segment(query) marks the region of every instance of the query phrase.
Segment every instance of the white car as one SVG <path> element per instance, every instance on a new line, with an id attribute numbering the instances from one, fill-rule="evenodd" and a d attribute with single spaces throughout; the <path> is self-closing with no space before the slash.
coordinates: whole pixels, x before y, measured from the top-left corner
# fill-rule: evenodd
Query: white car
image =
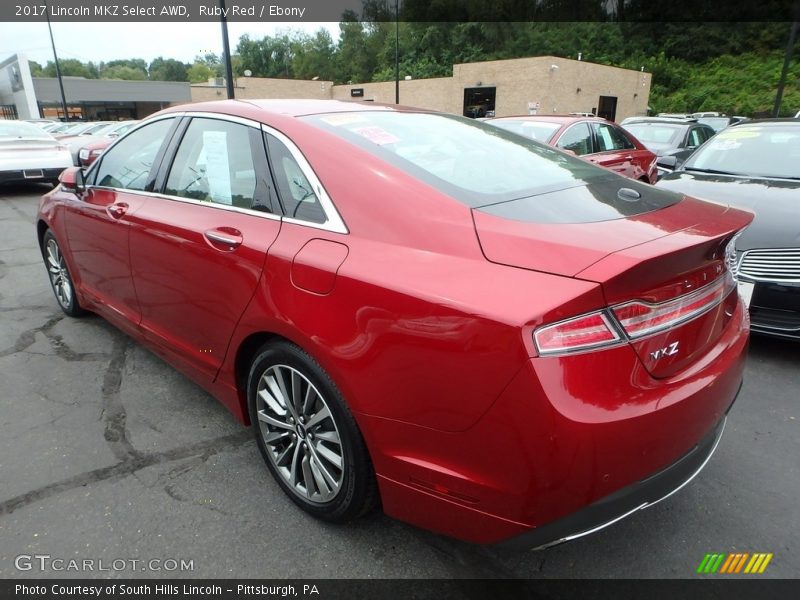
<path id="1" fill-rule="evenodd" d="M 35 125 L 21 121 L 0 120 L 0 184 L 15 182 L 48 182 L 56 185 L 61 172 L 72 165 L 72 158 L 68 149 L 49 134 Z"/>

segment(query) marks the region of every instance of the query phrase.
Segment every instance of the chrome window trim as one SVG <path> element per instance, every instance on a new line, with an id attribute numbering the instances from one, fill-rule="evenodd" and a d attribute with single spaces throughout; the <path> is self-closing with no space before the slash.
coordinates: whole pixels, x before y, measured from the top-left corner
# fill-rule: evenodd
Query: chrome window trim
<path id="1" fill-rule="evenodd" d="M 300 150 L 289 138 L 279 131 L 258 121 L 232 115 L 194 111 L 185 111 L 165 114 L 145 121 L 116 140 L 105 150 L 108 151 L 122 139 L 146 124 L 166 118 L 177 117 L 207 118 L 233 122 L 257 129 L 264 133 L 272 135 L 285 145 L 314 189 L 327 219 L 324 223 L 316 223 L 283 215 L 248 209 L 213 202 L 196 200 L 167 194 L 93 185 L 89 185 L 86 189 L 100 189 L 138 194 L 146 196 L 236 212 L 273 220 L 280 220 L 285 222 L 341 234 L 350 233 L 322 184 Z M 97 161 L 88 169 L 87 174 L 101 161 Z"/>
<path id="2" fill-rule="evenodd" d="M 286 146 L 314 190 L 327 219 L 324 223 L 315 223 L 310 221 L 283 216 L 285 222 L 307 226 L 342 234 L 350 234 L 348 229 L 324 187 L 305 157 L 292 140 L 279 131 L 263 123 L 260 130 L 273 136 Z"/>
<path id="3" fill-rule="evenodd" d="M 282 215 L 238 207 L 207 201 L 202 201 L 159 193 L 134 190 L 129 190 L 122 188 L 115 188 L 103 186 L 86 186 L 92 189 L 106 190 L 134 194 L 171 201 L 175 201 L 227 211 L 235 212 L 276 221 L 282 221 Z"/>

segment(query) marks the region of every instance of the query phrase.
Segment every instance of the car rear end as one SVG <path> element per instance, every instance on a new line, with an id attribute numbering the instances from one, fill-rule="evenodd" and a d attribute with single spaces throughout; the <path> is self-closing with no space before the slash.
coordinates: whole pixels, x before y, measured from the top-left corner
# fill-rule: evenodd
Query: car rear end
<path id="1" fill-rule="evenodd" d="M 387 418 L 368 418 L 368 439 L 380 439 L 381 450 L 373 456 L 380 482 L 384 511 L 393 516 L 467 541 L 537 548 L 585 535 L 664 498 L 690 481 L 706 463 L 719 441 L 726 417 L 741 387 L 748 337 L 748 316 L 736 288 L 734 238 L 752 221 L 753 213 L 683 197 L 614 174 L 520 137 L 426 115 L 400 118 L 387 114 L 319 117 L 320 125 L 469 206 L 476 238 L 484 259 L 495 266 L 496 289 L 514 289 L 516 294 L 530 299 L 528 307 L 497 317 L 515 325 L 528 358 L 481 417 L 463 432 L 416 427 Z M 459 157 L 471 151 L 484 167 L 480 172 L 460 165 Z M 488 306 L 475 304 L 474 314 L 487 314 Z"/>
<path id="2" fill-rule="evenodd" d="M 62 170 L 73 165 L 69 150 L 51 136 L 34 125 L 27 123 L 7 122 L 0 124 L 0 183 L 29 182 L 56 182 Z"/>

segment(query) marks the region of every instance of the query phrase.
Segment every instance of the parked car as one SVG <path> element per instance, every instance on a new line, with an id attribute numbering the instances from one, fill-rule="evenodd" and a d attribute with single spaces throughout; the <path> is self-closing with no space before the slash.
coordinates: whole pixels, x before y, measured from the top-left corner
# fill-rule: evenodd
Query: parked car
<path id="1" fill-rule="evenodd" d="M 22 121 L 8 120 L 0 120 L 0 183 L 25 182 L 37 182 L 56 183 L 61 172 L 72 164 L 68 150 L 48 133 L 36 125 Z"/>
<path id="2" fill-rule="evenodd" d="M 53 129 L 50 133 L 57 139 L 61 139 L 68 136 L 75 136 L 97 125 L 93 122 L 68 122 L 59 127 Z"/>
<path id="3" fill-rule="evenodd" d="M 471 542 L 543 546 L 585 535 L 668 496 L 693 478 L 713 453 L 742 380 L 748 336 L 746 314 L 728 267 L 733 238 L 753 219 L 751 213 L 666 192 L 501 129 L 462 117 L 391 106 L 313 100 L 194 103 L 161 111 L 119 139 L 85 173 L 75 166 L 62 175 L 60 187 L 42 198 L 36 221 L 39 242 L 58 304 L 68 316 L 95 311 L 162 356 L 222 401 L 252 432 L 276 484 L 304 511 L 333 523 L 354 519 L 379 502 L 388 515 Z"/>
<path id="4" fill-rule="evenodd" d="M 743 295 L 750 303 L 751 327 L 754 332 L 787 338 L 800 339 L 800 191 L 800 120 L 794 119 L 752 121 L 722 132 L 695 153 L 681 168 L 662 180 L 659 185 L 666 189 L 753 210 L 756 214 L 754 222 L 736 241 L 738 273 Z"/>
<path id="5" fill-rule="evenodd" d="M 701 117 L 697 117 L 697 122 L 710 127 L 716 132 L 718 132 L 732 125 L 734 125 L 747 120 L 747 118 L 742 116 L 703 116 Z"/>
<path id="6" fill-rule="evenodd" d="M 502 117 L 487 121 L 492 125 L 537 141 L 569 151 L 588 160 L 632 179 L 654 183 L 657 177 L 656 156 L 632 135 L 614 123 L 595 117 L 567 116 L 530 116 Z"/>
<path id="7" fill-rule="evenodd" d="M 623 127 L 638 139 L 649 149 L 660 157 L 673 157 L 665 161 L 659 160 L 659 177 L 678 167 L 698 148 L 715 134 L 714 129 L 706 125 L 700 123 L 695 119 L 683 119 L 652 117 L 636 117 L 627 119 L 622 122 Z"/>
<path id="8" fill-rule="evenodd" d="M 137 125 L 140 122 L 131 120 L 106 123 L 101 127 L 89 130 L 77 136 L 62 139 L 68 147 L 72 155 L 74 164 L 86 166 L 91 163 L 81 159 L 82 155 L 88 157 L 92 150 L 96 150 L 95 157 L 106 147 L 122 134 Z M 83 151 L 90 146 L 93 147 L 86 152 Z"/>

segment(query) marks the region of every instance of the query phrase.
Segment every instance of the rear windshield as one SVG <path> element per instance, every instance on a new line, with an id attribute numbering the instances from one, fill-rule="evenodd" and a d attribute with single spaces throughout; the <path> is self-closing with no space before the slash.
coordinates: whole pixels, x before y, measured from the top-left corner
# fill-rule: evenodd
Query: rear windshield
<path id="1" fill-rule="evenodd" d="M 794 179 L 800 179 L 800 125 L 789 123 L 778 125 L 740 125 L 724 130 L 695 152 L 683 167 L 687 170 L 718 172 L 731 174 Z"/>
<path id="2" fill-rule="evenodd" d="M 24 138 L 47 139 L 53 139 L 50 135 L 39 127 L 30 123 L 17 121 L 0 121 L 0 138 Z"/>
<path id="3" fill-rule="evenodd" d="M 473 208 L 576 186 L 613 177 L 608 171 L 539 143 L 484 123 L 456 116 L 424 113 L 371 111 L 314 115 L 302 118 L 352 143 Z"/>
<path id="4" fill-rule="evenodd" d="M 502 119 L 504 120 L 493 120 L 488 122 L 489 124 L 540 142 L 548 143 L 556 132 L 561 126 L 557 123 L 527 120 Z"/>
<path id="5" fill-rule="evenodd" d="M 684 125 L 657 123 L 632 123 L 624 125 L 624 128 L 632 134 L 649 149 L 668 149 L 678 147 L 682 139 L 686 129 Z"/>

